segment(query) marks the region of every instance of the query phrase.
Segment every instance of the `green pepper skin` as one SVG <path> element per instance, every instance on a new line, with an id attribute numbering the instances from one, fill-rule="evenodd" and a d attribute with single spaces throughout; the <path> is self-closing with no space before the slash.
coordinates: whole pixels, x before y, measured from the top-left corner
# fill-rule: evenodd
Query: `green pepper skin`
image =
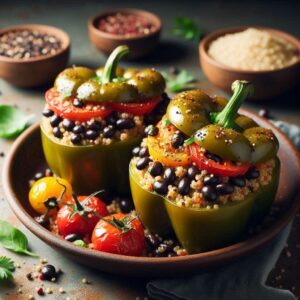
<path id="1" fill-rule="evenodd" d="M 177 94 L 168 106 L 167 113 L 167 117 L 173 125 L 185 134 L 189 136 L 193 135 L 195 131 L 204 126 L 210 124 L 209 113 L 212 111 L 217 111 L 218 104 L 213 102 L 211 98 L 201 90 L 191 90 Z"/>
<path id="2" fill-rule="evenodd" d="M 242 201 L 221 206 L 217 209 L 210 209 L 204 208 L 200 209 L 179 207 L 169 200 L 164 197 L 148 191 L 144 190 L 139 183 L 139 178 L 134 166 L 131 163 L 129 168 L 131 189 L 134 202 L 137 211 L 143 223 L 150 231 L 162 234 L 166 234 L 171 231 L 170 227 L 173 229 L 179 241 L 186 250 L 191 254 L 210 250 L 230 244 L 240 237 L 251 218 L 254 219 L 263 215 L 268 212 L 275 196 L 278 184 L 280 167 L 278 158 L 276 158 L 276 164 L 272 175 L 272 179 L 269 185 L 261 187 L 257 192 L 251 193 Z"/>
<path id="3" fill-rule="evenodd" d="M 131 152 L 134 147 L 139 145 L 142 139 L 138 137 L 125 141 L 116 142 L 109 145 L 77 146 L 70 146 L 59 142 L 47 134 L 43 128 L 43 124 L 41 124 L 41 130 L 42 144 L 46 160 L 49 166 L 57 176 L 61 177 L 69 181 L 76 193 L 87 195 L 102 189 L 107 193 L 122 195 L 126 196 L 130 195 L 128 175 L 126 171 L 131 157 Z"/>

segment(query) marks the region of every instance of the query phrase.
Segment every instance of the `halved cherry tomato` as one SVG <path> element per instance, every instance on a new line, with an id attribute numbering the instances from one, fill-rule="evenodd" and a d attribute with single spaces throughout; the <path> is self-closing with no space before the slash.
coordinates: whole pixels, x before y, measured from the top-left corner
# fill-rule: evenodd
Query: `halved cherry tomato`
<path id="1" fill-rule="evenodd" d="M 54 111 L 58 115 L 63 118 L 66 118 L 75 121 L 85 122 L 93 118 L 100 117 L 104 118 L 110 114 L 113 110 L 103 105 L 100 105 L 95 103 L 89 102 L 90 105 L 94 105 L 99 107 L 101 109 L 93 110 L 88 110 L 84 108 L 80 108 L 73 106 L 74 96 L 69 97 L 62 99 L 60 93 L 53 88 L 51 88 L 45 93 L 45 98 L 50 109 Z"/>
<path id="2" fill-rule="evenodd" d="M 73 208 L 65 204 L 58 212 L 56 220 L 58 229 L 61 235 L 64 237 L 70 234 L 78 234 L 83 237 L 91 234 L 93 230 L 99 219 L 97 216 L 92 214 L 93 213 L 84 212 L 84 215 L 82 217 L 78 212 L 70 218 L 71 213 L 73 212 Z M 99 215 L 103 217 L 108 215 L 108 211 L 106 207 L 105 203 L 98 198 L 94 196 L 89 199 L 89 200 L 86 206 L 90 208 Z M 86 196 L 78 196 L 79 203 L 85 200 Z"/>
<path id="3" fill-rule="evenodd" d="M 132 103 L 118 103 L 116 102 L 106 103 L 107 106 L 112 109 L 116 111 L 128 113 L 136 115 L 142 115 L 150 113 L 156 106 L 159 102 L 160 101 L 160 97 L 159 96 L 151 99 L 147 101 L 136 102 Z"/>
<path id="4" fill-rule="evenodd" d="M 166 118 L 165 117 L 156 125 L 159 129 L 159 133 L 156 137 L 148 136 L 146 141 L 150 155 L 154 161 L 158 161 L 167 166 L 171 167 L 182 166 L 186 166 L 192 163 L 191 157 L 185 150 L 185 148 L 174 149 L 171 144 L 171 139 L 173 135 L 177 129 L 171 124 L 165 126 L 164 123 Z"/>
<path id="5" fill-rule="evenodd" d="M 227 176 L 231 177 L 240 176 L 244 175 L 248 170 L 250 168 L 251 164 L 245 163 L 238 165 L 234 164 L 230 161 L 223 161 L 222 163 L 218 163 L 212 160 L 207 158 L 205 155 L 205 151 L 200 147 L 196 144 L 194 143 L 190 145 L 189 144 L 189 149 L 191 156 L 192 160 L 196 163 L 199 168 L 199 169 L 208 171 L 209 173 L 220 176 Z"/>
<path id="6" fill-rule="evenodd" d="M 145 239 L 143 227 L 140 221 L 137 219 L 132 220 L 133 217 L 126 215 L 122 213 L 117 213 L 100 220 L 97 224 L 93 232 L 92 237 L 92 242 L 95 250 L 111 253 L 133 256 L 141 256 L 145 249 Z M 123 232 L 118 228 L 114 226 L 105 220 L 111 220 L 115 219 L 124 222 L 125 217 L 129 218 L 129 224 L 130 228 L 127 232 Z"/>

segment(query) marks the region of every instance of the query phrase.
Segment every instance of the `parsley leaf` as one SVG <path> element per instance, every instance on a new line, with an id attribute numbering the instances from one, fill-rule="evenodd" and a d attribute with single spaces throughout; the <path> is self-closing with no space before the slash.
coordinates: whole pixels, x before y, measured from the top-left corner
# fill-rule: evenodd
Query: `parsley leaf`
<path id="1" fill-rule="evenodd" d="M 88 248 L 87 247 L 86 243 L 82 240 L 75 240 L 73 243 L 74 245 L 79 246 L 84 248 Z"/>
<path id="2" fill-rule="evenodd" d="M 171 92 L 179 92 L 181 91 L 195 88 L 195 77 L 187 71 L 188 70 L 183 69 L 174 77 L 165 72 L 161 72 L 164 77 L 166 81 L 167 87 Z"/>
<path id="3" fill-rule="evenodd" d="M 14 266 L 14 262 L 8 257 L 4 256 L 0 256 L 0 280 L 11 279 L 13 278 L 12 271 L 14 271 L 15 267 Z"/>
<path id="4" fill-rule="evenodd" d="M 20 253 L 35 257 L 38 257 L 38 255 L 29 251 L 28 248 L 28 240 L 26 236 L 18 229 L 9 224 L 8 222 L 0 220 L 0 244 L 4 247 L 17 253 Z"/>
<path id="5" fill-rule="evenodd" d="M 194 136 L 192 136 L 190 137 L 184 141 L 184 145 L 187 146 L 193 143 L 194 143 Z"/>
<path id="6" fill-rule="evenodd" d="M 192 40 L 199 41 L 201 36 L 201 33 L 198 27 L 194 22 L 192 19 L 185 17 L 179 17 L 174 19 L 174 27 L 172 32 L 176 35 L 182 37 L 187 40 Z"/>
<path id="7" fill-rule="evenodd" d="M 13 106 L 9 105 L 0 105 L 0 137 L 5 138 L 13 138 L 17 136 L 23 131 L 24 131 L 27 126 L 32 119 L 34 115 L 27 115 L 24 113 L 19 109 Z"/>

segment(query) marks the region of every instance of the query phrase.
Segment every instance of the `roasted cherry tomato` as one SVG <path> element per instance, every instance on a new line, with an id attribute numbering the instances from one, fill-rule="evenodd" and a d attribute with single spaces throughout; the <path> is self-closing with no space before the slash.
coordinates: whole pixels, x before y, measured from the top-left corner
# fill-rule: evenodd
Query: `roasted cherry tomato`
<path id="1" fill-rule="evenodd" d="M 86 211 L 81 211 L 77 207 L 78 212 L 72 216 L 72 212 L 76 209 L 76 205 L 73 200 L 73 205 L 64 205 L 58 212 L 56 220 L 58 229 L 61 235 L 64 236 L 71 234 L 79 234 L 82 238 L 87 235 L 90 235 L 92 232 L 99 219 L 98 215 L 103 217 L 108 215 L 108 212 L 105 203 L 98 198 L 94 196 L 88 200 L 86 205 L 88 208 L 93 210 L 97 215 L 95 215 Z M 84 201 L 88 196 L 79 196 L 78 198 L 79 202 Z"/>
<path id="2" fill-rule="evenodd" d="M 160 97 L 155 97 L 147 101 L 143 101 L 131 103 L 117 103 L 119 102 L 106 103 L 107 107 L 108 107 L 116 111 L 128 113 L 136 115 L 142 115 L 150 113 L 156 106 L 160 101 Z"/>
<path id="3" fill-rule="evenodd" d="M 48 199 L 53 198 L 53 197 L 57 199 L 61 196 L 65 185 L 66 189 L 64 196 L 63 194 L 62 201 L 65 202 L 70 202 L 72 198 L 72 189 L 70 184 L 65 180 L 60 178 L 52 177 L 44 177 L 35 182 L 31 188 L 29 192 L 29 200 L 30 204 L 35 211 L 41 214 L 45 214 L 47 210 L 45 203 Z M 52 211 L 56 211 L 55 209 Z"/>
<path id="4" fill-rule="evenodd" d="M 93 232 L 92 237 L 92 242 L 95 250 L 111 253 L 133 256 L 141 256 L 145 249 L 145 239 L 143 227 L 141 223 L 138 219 L 134 219 L 133 216 L 122 214 L 124 213 L 117 213 L 100 220 L 97 224 Z M 111 223 L 117 223 L 116 226 Z"/>
<path id="5" fill-rule="evenodd" d="M 109 115 L 112 111 L 111 109 L 103 105 L 91 103 L 88 104 L 96 106 L 100 108 L 96 110 L 88 110 L 85 108 L 79 108 L 72 105 L 74 98 L 73 96 L 66 98 L 62 99 L 60 93 L 53 88 L 51 88 L 45 93 L 45 98 L 50 109 L 54 111 L 58 116 L 69 119 L 73 121 L 78 121 L 82 122 L 87 121 L 93 118 L 101 117 L 104 118 Z"/>
<path id="6" fill-rule="evenodd" d="M 205 151 L 201 147 L 194 143 L 190 145 L 189 146 L 189 150 L 191 155 L 191 159 L 196 163 L 199 168 L 199 169 L 208 171 L 209 173 L 220 176 L 231 176 L 229 177 L 241 176 L 245 174 L 248 170 L 250 168 L 251 164 L 246 163 L 240 164 L 234 164 L 230 161 L 223 161 L 222 163 L 218 163 L 212 160 L 207 158 L 205 155 Z"/>

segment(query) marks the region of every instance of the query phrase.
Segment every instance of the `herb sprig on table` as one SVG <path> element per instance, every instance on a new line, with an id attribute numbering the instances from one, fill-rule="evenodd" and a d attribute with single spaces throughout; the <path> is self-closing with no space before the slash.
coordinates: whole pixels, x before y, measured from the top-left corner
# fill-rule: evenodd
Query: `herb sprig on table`
<path id="1" fill-rule="evenodd" d="M 9 280 L 13 278 L 13 276 L 12 272 L 13 272 L 15 268 L 14 266 L 14 262 L 8 257 L 4 256 L 0 256 L 0 281 L 8 279 Z"/>
<path id="2" fill-rule="evenodd" d="M 182 68 L 176 75 L 172 75 L 166 72 L 161 72 L 164 77 L 166 81 L 167 87 L 167 89 L 174 93 L 178 92 L 195 88 L 196 84 L 196 82 L 195 77 L 186 70 Z"/>
<path id="3" fill-rule="evenodd" d="M 27 115 L 24 113 L 19 109 L 13 106 L 9 105 L 0 105 L 0 137 L 5 138 L 13 138 L 19 135 L 27 126 L 32 119 L 34 115 Z"/>
<path id="4" fill-rule="evenodd" d="M 193 20 L 187 17 L 178 17 L 173 20 L 174 26 L 172 32 L 174 34 L 183 38 L 186 40 L 192 40 L 199 41 L 201 37 L 202 34 L 197 25 Z"/>
<path id="5" fill-rule="evenodd" d="M 5 248 L 17 253 L 19 253 L 35 257 L 39 257 L 36 253 L 30 252 L 28 249 L 28 240 L 26 236 L 18 229 L 9 224 L 8 222 L 0 220 L 0 244 Z"/>

